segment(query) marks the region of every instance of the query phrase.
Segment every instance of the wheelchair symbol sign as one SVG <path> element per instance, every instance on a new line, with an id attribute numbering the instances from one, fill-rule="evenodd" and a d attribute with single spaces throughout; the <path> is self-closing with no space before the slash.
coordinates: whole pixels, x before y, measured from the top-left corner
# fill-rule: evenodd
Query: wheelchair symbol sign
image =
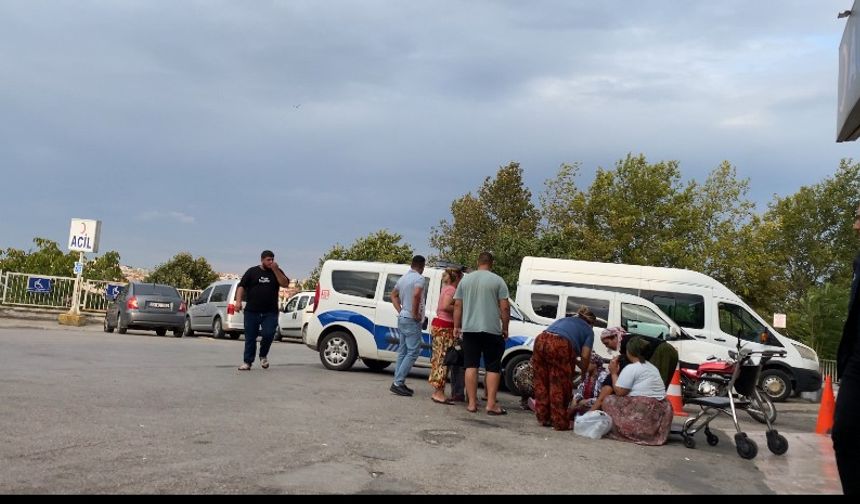
<path id="1" fill-rule="evenodd" d="M 47 278 L 35 277 L 29 277 L 27 291 L 34 293 L 50 293 L 52 285 L 52 280 Z"/>
<path id="2" fill-rule="evenodd" d="M 120 285 L 108 284 L 106 287 L 106 297 L 109 299 L 115 299 L 119 293 L 121 287 Z"/>

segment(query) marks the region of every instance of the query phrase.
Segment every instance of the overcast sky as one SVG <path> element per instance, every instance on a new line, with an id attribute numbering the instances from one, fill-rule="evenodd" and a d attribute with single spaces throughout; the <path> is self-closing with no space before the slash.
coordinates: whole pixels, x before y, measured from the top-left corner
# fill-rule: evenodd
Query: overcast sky
<path id="1" fill-rule="evenodd" d="M 32 1 L 0 0 L 0 247 L 30 248 L 34 235 L 66 243 L 71 217 L 102 220 L 101 251 L 118 250 L 125 265 L 150 268 L 184 250 L 207 258 L 217 271 L 240 272 L 259 261 L 259 251 L 271 248 L 289 276 L 304 278 L 333 243 L 347 244 L 380 228 L 399 233 L 420 253 L 430 254 L 429 229 L 450 216 L 450 204 L 510 161 L 519 161 L 535 198 L 562 163 L 582 162 L 584 187 L 598 167 L 610 168 L 628 153 L 644 153 L 650 161 L 678 160 L 684 177 L 701 180 L 725 158 L 751 183 L 751 195 L 762 209 L 774 194 L 786 195 L 834 173 L 842 157 L 860 158 L 857 143 L 835 144 L 838 48 L 845 22 L 835 15 L 852 7 L 852 0 L 586 1 L 422 1 L 172 0 Z"/>

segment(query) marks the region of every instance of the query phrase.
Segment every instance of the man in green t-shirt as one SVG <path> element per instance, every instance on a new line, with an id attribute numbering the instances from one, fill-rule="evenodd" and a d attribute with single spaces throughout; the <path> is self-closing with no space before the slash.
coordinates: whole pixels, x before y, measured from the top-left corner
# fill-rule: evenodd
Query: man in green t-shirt
<path id="1" fill-rule="evenodd" d="M 482 252 L 478 258 L 478 270 L 463 277 L 455 292 L 454 331 L 456 335 L 462 334 L 462 345 L 464 360 L 466 389 L 468 397 L 467 411 L 475 413 L 477 409 L 478 370 L 482 356 L 486 373 L 487 413 L 491 415 L 502 415 L 508 413 L 496 403 L 496 397 L 501 378 L 501 359 L 503 355 L 507 338 L 510 315 L 509 292 L 503 279 L 491 271 L 493 264 L 493 255 L 489 252 Z"/>

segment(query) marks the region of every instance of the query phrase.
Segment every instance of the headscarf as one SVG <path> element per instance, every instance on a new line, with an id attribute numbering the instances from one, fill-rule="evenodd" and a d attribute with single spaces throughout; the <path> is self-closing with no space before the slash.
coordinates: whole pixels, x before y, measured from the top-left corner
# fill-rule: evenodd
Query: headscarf
<path id="1" fill-rule="evenodd" d="M 597 368 L 594 373 L 589 372 L 584 378 L 582 384 L 582 393 L 583 399 L 591 399 L 595 397 L 595 386 L 598 381 L 602 381 L 600 379 L 604 358 L 595 352 L 591 352 L 590 364 L 595 364 Z"/>
<path id="2" fill-rule="evenodd" d="M 617 327 L 608 328 L 603 330 L 600 336 L 601 339 L 612 336 L 616 336 L 620 338 L 628 334 L 621 326 L 615 326 Z"/>

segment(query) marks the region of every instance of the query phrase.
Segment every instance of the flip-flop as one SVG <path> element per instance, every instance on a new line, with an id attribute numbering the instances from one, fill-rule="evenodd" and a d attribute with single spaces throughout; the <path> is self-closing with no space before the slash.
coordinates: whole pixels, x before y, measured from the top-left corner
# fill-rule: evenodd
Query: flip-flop
<path id="1" fill-rule="evenodd" d="M 507 414 L 507 410 L 503 408 L 500 408 L 499 411 L 489 410 L 487 410 L 487 414 L 493 416 L 498 416 L 505 415 Z"/>
<path id="2" fill-rule="evenodd" d="M 431 400 L 436 403 L 438 404 L 449 405 L 454 405 L 454 402 L 449 399 L 441 400 L 436 399 L 436 398 L 431 396 Z"/>
<path id="3" fill-rule="evenodd" d="M 466 410 L 468 412 L 473 413 L 477 413 L 478 410 L 477 407 L 475 409 L 471 409 L 467 407 Z"/>

